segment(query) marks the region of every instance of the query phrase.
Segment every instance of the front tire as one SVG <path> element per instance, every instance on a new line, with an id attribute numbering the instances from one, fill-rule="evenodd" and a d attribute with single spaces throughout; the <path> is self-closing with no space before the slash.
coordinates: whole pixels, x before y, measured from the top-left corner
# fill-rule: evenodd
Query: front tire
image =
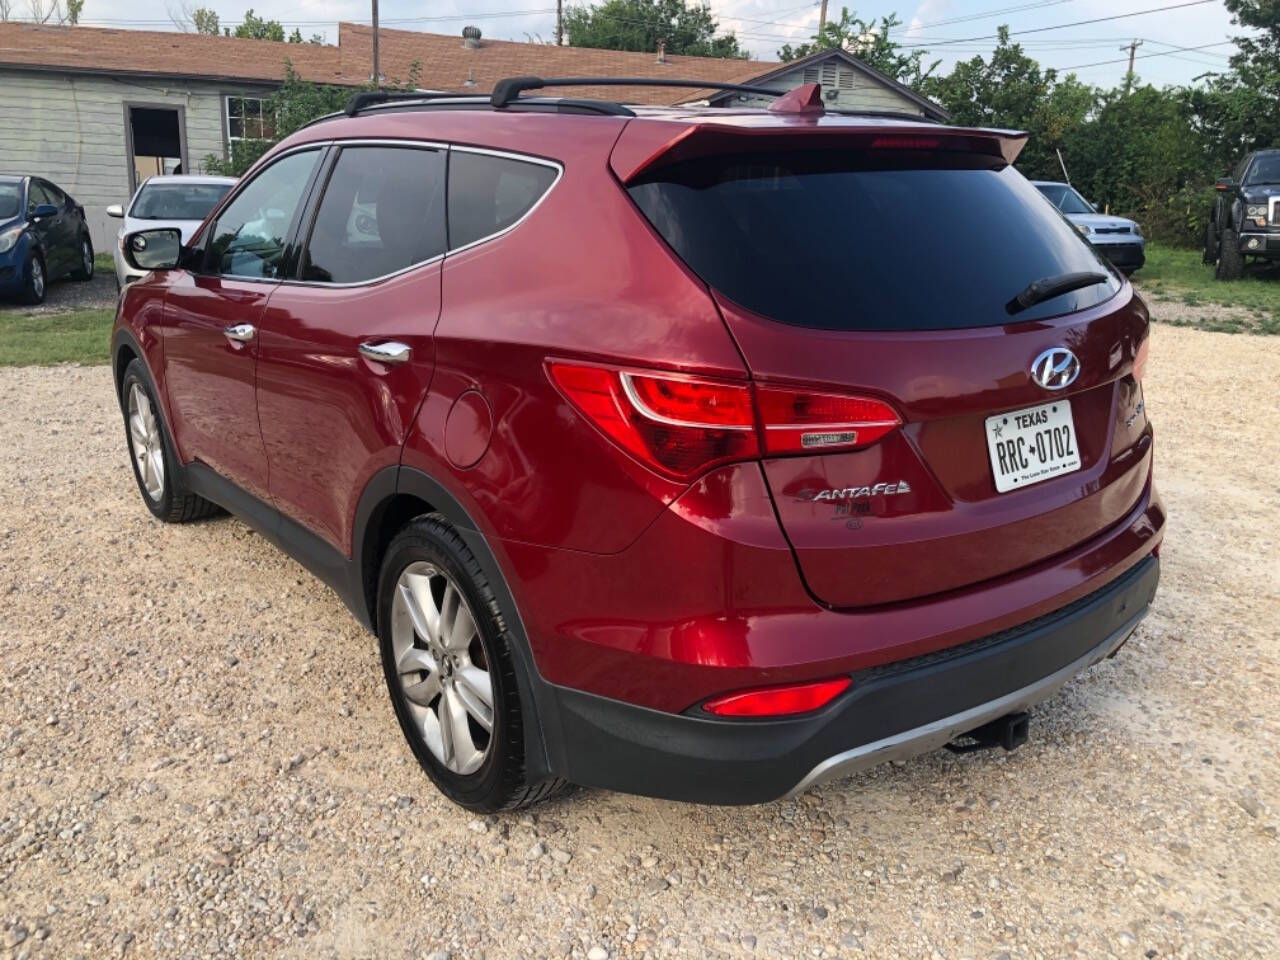
<path id="1" fill-rule="evenodd" d="M 218 506 L 187 489 L 176 471 L 176 462 L 145 366 L 140 359 L 134 359 L 127 367 L 121 384 L 121 397 L 126 437 L 134 474 L 143 500 L 152 514 L 166 523 L 179 523 L 205 517 L 217 512 Z"/>
<path id="2" fill-rule="evenodd" d="M 1214 223 L 1210 222 L 1206 224 L 1204 246 L 1202 258 L 1204 264 L 1216 264 L 1218 257 L 1218 238 Z"/>
<path id="3" fill-rule="evenodd" d="M 1228 228 L 1223 231 L 1219 245 L 1218 254 L 1216 262 L 1215 277 L 1219 280 L 1236 280 L 1242 277 L 1244 270 L 1244 257 L 1238 249 L 1238 236 L 1235 230 Z"/>
<path id="4" fill-rule="evenodd" d="M 412 520 L 392 541 L 383 560 L 378 587 L 377 624 L 385 678 L 396 716 L 417 761 L 445 796 L 469 810 L 486 813 L 519 808 L 552 796 L 563 784 L 555 779 L 531 784 L 526 777 L 524 717 L 510 645 L 511 640 L 491 586 L 464 540 L 436 513 Z"/>
<path id="5" fill-rule="evenodd" d="M 39 305 L 44 302 L 47 288 L 47 274 L 45 264 L 40 254 L 33 250 L 28 255 L 23 268 L 23 283 L 21 301 L 28 305 Z"/>

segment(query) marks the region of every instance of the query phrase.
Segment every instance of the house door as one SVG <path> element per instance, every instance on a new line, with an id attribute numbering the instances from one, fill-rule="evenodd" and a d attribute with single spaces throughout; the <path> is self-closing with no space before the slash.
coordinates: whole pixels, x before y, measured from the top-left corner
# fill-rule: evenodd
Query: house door
<path id="1" fill-rule="evenodd" d="M 189 172 L 186 155 L 185 115 L 182 107 L 125 104 L 128 157 L 128 167 L 130 194 L 150 176 Z"/>

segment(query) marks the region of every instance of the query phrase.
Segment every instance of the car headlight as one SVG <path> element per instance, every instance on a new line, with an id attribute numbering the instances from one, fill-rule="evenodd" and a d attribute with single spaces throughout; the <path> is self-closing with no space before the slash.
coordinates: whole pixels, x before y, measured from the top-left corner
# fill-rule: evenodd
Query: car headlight
<path id="1" fill-rule="evenodd" d="M 0 254 L 6 253 L 13 249 L 22 233 L 24 227 L 20 225 L 0 233 Z"/>
<path id="2" fill-rule="evenodd" d="M 1252 204 L 1247 206 L 1246 211 L 1246 215 L 1251 218 L 1264 217 L 1267 215 L 1267 209 L 1265 205 L 1254 205 Z"/>
<path id="3" fill-rule="evenodd" d="M 1086 236 L 1090 235 L 1093 231 L 1088 225 L 1080 223 L 1073 224 L 1081 234 Z"/>
<path id="4" fill-rule="evenodd" d="M 1133 234 L 1139 237 L 1143 236 L 1140 225 L 1135 222 L 1132 227 Z"/>

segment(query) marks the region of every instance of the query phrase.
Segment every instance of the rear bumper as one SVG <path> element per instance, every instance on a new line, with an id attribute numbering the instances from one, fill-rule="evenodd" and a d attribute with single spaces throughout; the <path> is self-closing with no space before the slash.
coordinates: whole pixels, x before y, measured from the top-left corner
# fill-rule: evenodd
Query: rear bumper
<path id="1" fill-rule="evenodd" d="M 890 759 L 902 758 L 937 748 L 961 734 L 1050 696 L 1076 674 L 1119 649 L 1148 610 L 1159 579 L 1159 560 L 1150 555 L 1120 577 L 1063 608 L 1016 627 L 937 653 L 856 672 L 850 691 L 817 713 L 787 720 L 731 721 L 712 719 L 696 707 L 683 714 L 666 713 L 564 687 L 551 687 L 541 710 L 553 709 L 558 736 L 551 757 L 555 772 L 579 784 L 685 801 L 724 804 L 765 803 Z"/>

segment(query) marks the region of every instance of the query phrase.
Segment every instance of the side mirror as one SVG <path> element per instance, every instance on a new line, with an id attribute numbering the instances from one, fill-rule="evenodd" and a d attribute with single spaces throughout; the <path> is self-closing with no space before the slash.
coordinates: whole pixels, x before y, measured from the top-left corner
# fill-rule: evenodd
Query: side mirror
<path id="1" fill-rule="evenodd" d="M 1229 177 L 1220 177 L 1215 182 L 1215 189 L 1219 191 L 1226 191 L 1232 189 L 1234 186 L 1234 181 Z"/>
<path id="2" fill-rule="evenodd" d="M 122 248 L 126 259 L 132 267 L 142 270 L 161 270 L 175 268 L 179 262 L 182 250 L 180 230 L 174 228 L 159 228 L 135 232 L 127 235 Z"/>
<path id="3" fill-rule="evenodd" d="M 55 216 L 57 215 L 58 211 L 57 207 L 52 204 L 44 203 L 36 206 L 32 212 L 31 217 L 33 220 L 37 220 Z"/>
<path id="4" fill-rule="evenodd" d="M 105 213 L 106 211 L 107 216 L 114 218 L 123 218 L 124 214 L 122 205 L 118 204 L 114 204 L 107 207 Z"/>

